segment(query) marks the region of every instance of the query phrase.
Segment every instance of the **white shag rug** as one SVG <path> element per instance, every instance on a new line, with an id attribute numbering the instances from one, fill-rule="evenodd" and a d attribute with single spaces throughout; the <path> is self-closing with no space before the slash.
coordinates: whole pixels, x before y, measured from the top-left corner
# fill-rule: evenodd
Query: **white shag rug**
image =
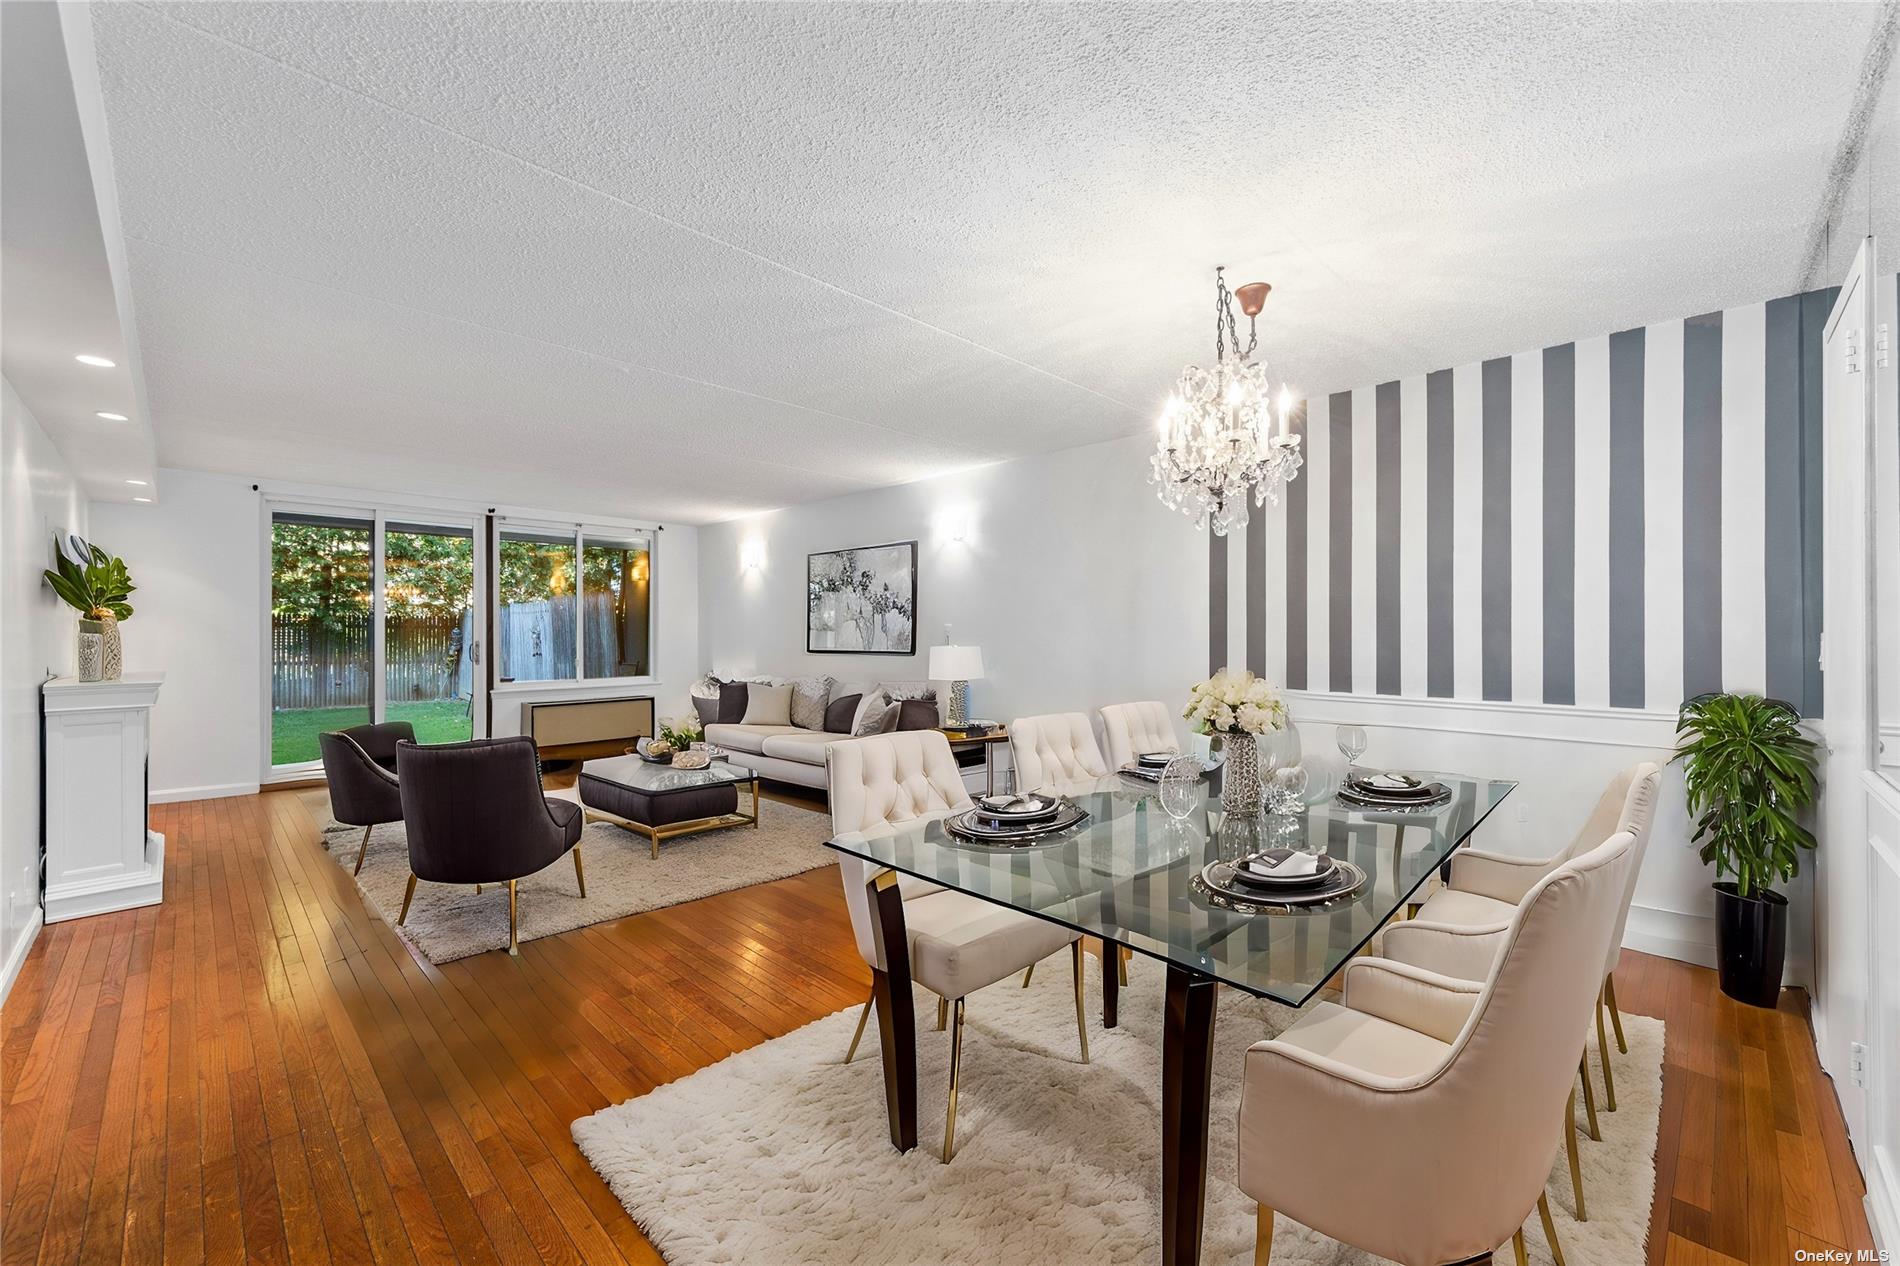
<path id="1" fill-rule="evenodd" d="M 678 837 L 662 843 L 658 859 L 652 858 L 647 838 L 603 820 L 588 823 L 580 841 L 588 895 L 579 897 L 573 862 L 568 855 L 518 884 L 518 940 L 523 942 L 800 873 L 835 862 L 837 854 L 823 845 L 830 834 L 830 815 L 769 799 L 762 801 L 760 824 Z M 485 886 L 479 895 L 469 886 L 418 883 L 406 923 L 395 925 L 410 871 L 403 823 L 374 827 L 357 885 L 369 907 L 429 960 L 437 964 L 507 947 L 507 885 Z M 322 831 L 325 849 L 345 870 L 354 867 L 363 829 L 333 822 Z"/>
<path id="2" fill-rule="evenodd" d="M 875 1013 L 853 1064 L 841 1063 L 858 1015 L 855 1006 L 572 1124 L 578 1146 L 671 1266 L 735 1263 L 916 1264 L 997 1261 L 1043 1266 L 1151 1263 L 1159 1258 L 1161 964 L 1137 957 L 1120 1001 L 1120 1028 L 1102 1030 L 1095 958 L 1087 958 L 1091 1065 L 1079 1065 L 1067 955 L 1045 960 L 1025 991 L 1016 979 L 980 991 L 967 1004 L 955 1159 L 941 1164 L 949 1036 L 934 1029 L 935 996 L 917 990 L 919 1147 L 900 1156 L 888 1141 Z M 1603 1141 L 1579 1138 L 1590 1221 L 1576 1223 L 1569 1176 L 1561 1152 L 1547 1188 L 1569 1266 L 1623 1266 L 1643 1259 L 1654 1181 L 1664 1030 L 1658 1019 L 1625 1016 L 1629 1055 L 1614 1055 L 1619 1112 L 1601 1114 Z M 1255 1207 L 1234 1185 L 1239 1078 L 1245 1046 L 1284 1029 L 1298 1012 L 1224 988 L 1218 1003 L 1203 1262 L 1222 1265 L 1251 1262 Z M 1273 1262 L 1356 1265 L 1377 1260 L 1281 1217 L 1276 1222 Z M 1552 1261 L 1534 1212 L 1524 1234 L 1533 1262 Z"/>

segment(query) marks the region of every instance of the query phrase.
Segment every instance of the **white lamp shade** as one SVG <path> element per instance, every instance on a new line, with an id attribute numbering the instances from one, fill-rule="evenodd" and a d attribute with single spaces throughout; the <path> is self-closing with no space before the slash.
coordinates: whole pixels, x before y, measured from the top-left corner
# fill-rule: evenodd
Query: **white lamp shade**
<path id="1" fill-rule="evenodd" d="M 930 679 L 941 681 L 966 681 L 984 678 L 984 669 L 980 650 L 977 646 L 945 644 L 930 647 L 928 674 Z"/>

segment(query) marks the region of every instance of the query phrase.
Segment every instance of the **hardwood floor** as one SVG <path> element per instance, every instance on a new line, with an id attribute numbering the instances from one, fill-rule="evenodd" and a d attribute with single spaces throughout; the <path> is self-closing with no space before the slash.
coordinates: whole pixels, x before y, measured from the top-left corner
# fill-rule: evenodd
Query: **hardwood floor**
<path id="1" fill-rule="evenodd" d="M 306 797 L 280 793 L 154 808 L 155 827 L 167 835 L 166 901 L 159 907 L 55 925 L 42 932 L 0 1018 L 0 1262 L 653 1262 L 659 1259 L 570 1141 L 569 1122 L 863 999 L 870 979 L 853 946 L 834 873 L 826 870 L 525 944 L 518 959 L 492 953 L 437 967 L 417 959 L 360 901 L 347 873 L 324 856 Z M 1741 1007 L 1718 994 L 1711 972 L 1628 952 L 1616 976 L 1624 1010 L 1662 1016 L 1670 1026 L 1649 1255 L 1651 1263 L 1789 1262 L 1796 1247 L 1871 1248 L 1855 1171 L 1831 1085 L 1820 1072 L 1798 994 L 1773 1013 Z"/>

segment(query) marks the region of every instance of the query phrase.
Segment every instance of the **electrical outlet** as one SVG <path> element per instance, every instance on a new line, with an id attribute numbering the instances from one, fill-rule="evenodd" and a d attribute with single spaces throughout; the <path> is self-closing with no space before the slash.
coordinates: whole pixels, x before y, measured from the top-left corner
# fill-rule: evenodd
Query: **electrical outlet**
<path id="1" fill-rule="evenodd" d="M 1850 1046 L 1850 1079 L 1853 1085 L 1864 1088 L 1866 1084 L 1866 1059 L 1867 1049 L 1865 1043 L 1853 1042 Z"/>
<path id="2" fill-rule="evenodd" d="M 1519 824 L 1527 824 L 1529 821 L 1529 809 L 1527 803 L 1521 802 L 1516 806 L 1517 820 Z"/>

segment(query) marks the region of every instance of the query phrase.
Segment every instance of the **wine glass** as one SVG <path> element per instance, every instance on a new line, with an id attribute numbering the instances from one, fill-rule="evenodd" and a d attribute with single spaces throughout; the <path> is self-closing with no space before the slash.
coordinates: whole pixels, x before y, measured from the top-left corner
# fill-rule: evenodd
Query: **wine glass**
<path id="1" fill-rule="evenodd" d="M 1297 814 L 1306 807 L 1306 794 L 1309 784 L 1309 775 L 1304 765 L 1289 765 L 1276 773 L 1273 786 L 1275 811 L 1284 814 Z"/>
<path id="2" fill-rule="evenodd" d="M 1368 742 L 1365 728 L 1355 725 L 1342 725 L 1336 728 L 1336 743 L 1339 750 L 1345 758 L 1347 763 L 1346 777 L 1352 777 L 1357 760 L 1365 752 Z"/>
<path id="3" fill-rule="evenodd" d="M 1200 761 L 1191 756 L 1179 756 L 1165 765 L 1160 784 L 1159 801 L 1169 817 L 1177 821 L 1184 820 L 1193 813 L 1199 798 L 1199 788 L 1203 767 Z"/>

